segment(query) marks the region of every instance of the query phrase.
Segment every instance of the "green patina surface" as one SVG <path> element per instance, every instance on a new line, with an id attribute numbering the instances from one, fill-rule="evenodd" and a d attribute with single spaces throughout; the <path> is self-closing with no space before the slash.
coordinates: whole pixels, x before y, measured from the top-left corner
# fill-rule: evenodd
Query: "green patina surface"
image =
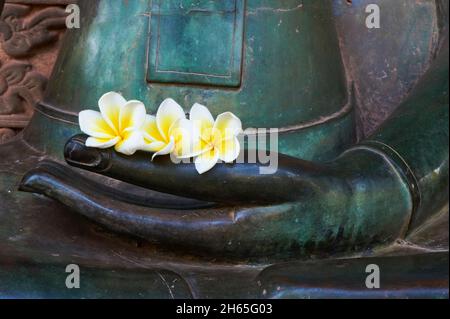
<path id="1" fill-rule="evenodd" d="M 215 86 L 239 87 L 241 82 L 245 9 L 245 1 L 241 0 L 237 1 L 158 1 L 152 1 L 150 25 L 150 37 L 148 55 L 149 68 L 147 72 L 147 80 L 151 82 L 191 84 L 199 84 Z"/>
<path id="2" fill-rule="evenodd" d="M 97 13 L 86 16 L 81 29 L 69 33 L 54 72 L 44 103 L 74 114 L 70 119 L 75 122 L 78 111 L 88 108 L 96 108 L 99 97 L 110 90 L 119 91 L 128 99 L 138 99 L 144 101 L 150 113 L 155 113 L 158 106 L 166 97 L 173 97 L 188 112 L 195 102 L 206 104 L 215 116 L 229 110 L 241 118 L 245 128 L 283 128 L 295 126 L 291 133 L 280 135 L 280 152 L 312 160 L 330 159 L 355 140 L 352 105 L 348 90 L 329 1 L 302 1 L 298 0 L 274 1 L 173 1 L 86 2 L 82 3 L 82 10 Z M 294 129 L 302 125 L 313 126 L 305 129 Z M 47 143 L 59 143 L 48 139 L 40 138 Z M 177 72 L 160 72 L 156 70 L 173 70 Z M 215 78 L 214 74 L 229 75 Z"/>
<path id="3" fill-rule="evenodd" d="M 331 1 L 295 0 L 180 1 L 137 1 L 81 1 L 83 28 L 68 34 L 42 106 L 23 135 L 0 148 L 0 281 L 11 289 L 0 288 L 0 297 L 178 297 L 247 297 L 264 296 L 264 288 L 274 297 L 314 295 L 298 283 L 297 265 L 256 276 L 266 264 L 288 259 L 330 258 L 357 253 L 372 255 L 372 248 L 391 244 L 441 209 L 448 200 L 448 108 L 448 50 L 444 52 L 413 94 L 369 141 L 351 149 L 329 164 L 303 162 L 299 158 L 329 162 L 355 141 L 354 117 L 349 99 L 331 8 Z M 132 204 L 90 189 L 91 181 L 106 180 L 83 171 L 80 177 L 64 164 L 55 164 L 40 170 L 35 168 L 44 160 L 63 160 L 64 143 L 79 131 L 75 119 L 79 110 L 95 107 L 100 96 L 110 90 L 120 91 L 129 99 L 142 99 L 152 114 L 165 97 L 175 98 L 187 111 L 194 102 L 206 104 L 216 115 L 225 111 L 235 112 L 247 127 L 304 127 L 280 135 L 279 151 L 297 158 L 282 157 L 278 174 L 262 178 L 251 165 L 220 166 L 202 179 L 186 166 L 166 166 L 163 159 L 153 162 L 141 156 L 123 158 L 115 154 L 105 175 L 148 188 L 199 198 L 212 198 L 225 205 L 203 210 L 165 210 Z M 430 272 L 423 286 L 438 282 L 438 291 L 420 291 L 418 295 L 435 296 L 449 295 L 441 283 L 449 282 L 441 265 L 449 258 L 426 256 L 424 263 L 435 267 L 420 267 L 421 273 Z M 84 267 L 90 283 L 79 293 L 68 293 L 63 286 L 64 273 L 62 264 L 78 263 Z M 393 290 L 406 285 L 405 294 L 414 296 L 416 292 L 400 274 L 397 267 L 393 267 Z M 338 264 L 329 275 L 344 278 L 333 283 L 342 291 L 354 289 L 347 282 L 348 272 L 340 273 Z M 32 169 L 21 185 L 48 197 L 18 191 L 21 178 Z M 130 185 L 108 180 L 111 189 L 120 187 L 126 197 Z M 157 70 L 173 68 L 183 74 L 160 75 Z M 417 261 L 399 257 L 407 266 Z M 167 284 L 167 280 L 175 282 L 175 294 Z M 419 193 L 420 201 L 416 203 L 410 194 Z M 409 167 L 416 180 L 407 175 Z M 241 203 L 255 199 L 251 206 Z M 230 73 L 229 78 L 214 75 Z M 228 37 L 231 29 L 238 36 Z"/>

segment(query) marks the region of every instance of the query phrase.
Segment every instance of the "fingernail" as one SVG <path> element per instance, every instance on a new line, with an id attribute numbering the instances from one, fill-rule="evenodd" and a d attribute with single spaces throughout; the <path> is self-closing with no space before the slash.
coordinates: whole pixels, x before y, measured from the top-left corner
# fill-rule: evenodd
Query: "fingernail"
<path id="1" fill-rule="evenodd" d="M 108 161 L 101 150 L 94 148 L 87 147 L 85 144 L 86 142 L 87 136 L 83 135 L 78 135 L 73 137 L 66 143 L 64 151 L 64 156 L 67 163 L 73 166 L 86 169 L 93 170 L 99 170 L 104 169 L 107 165 Z"/>

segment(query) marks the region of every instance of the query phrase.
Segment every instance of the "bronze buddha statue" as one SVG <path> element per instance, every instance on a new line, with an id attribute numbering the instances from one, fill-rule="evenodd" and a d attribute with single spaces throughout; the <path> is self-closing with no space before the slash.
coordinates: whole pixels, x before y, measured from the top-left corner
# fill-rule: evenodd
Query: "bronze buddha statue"
<path id="1" fill-rule="evenodd" d="M 6 152 L 25 153 L 26 157 L 8 155 L 2 167 L 8 167 L 9 157 L 17 160 L 21 169 L 17 176 L 0 178 L 0 186 L 15 194 L 2 205 L 10 214 L 26 204 L 31 213 L 52 208 L 57 213 L 45 212 L 48 231 L 61 225 L 54 238 L 62 239 L 61 250 L 68 251 L 59 263 L 71 260 L 92 269 L 92 280 L 101 280 L 99 269 L 131 268 L 123 276 L 146 276 L 135 269 L 148 269 L 155 281 L 146 297 L 327 297 L 330 293 L 305 290 L 303 281 L 320 288 L 320 273 L 326 265 L 336 273 L 335 287 L 347 287 L 357 296 L 376 296 L 375 292 L 365 291 L 348 273 L 362 271 L 369 262 L 383 265 L 393 273 L 386 292 L 393 296 L 448 296 L 448 268 L 448 247 L 437 228 L 448 220 L 448 6 L 438 1 L 440 25 L 440 45 L 427 71 L 391 116 L 370 135 L 358 140 L 356 135 L 354 87 L 343 62 L 331 1 L 289 0 L 284 1 L 268 0 L 193 1 L 189 0 L 110 2 L 112 1 L 81 1 L 82 28 L 68 32 L 43 101 L 36 106 L 36 113 L 20 139 L 0 147 Z M 240 117 L 247 128 L 276 128 L 278 134 L 278 169 L 272 174 L 260 174 L 265 162 L 220 164 L 201 176 L 190 163 L 173 164 L 167 156 L 152 160 L 147 152 L 125 157 L 111 149 L 102 150 L 86 147 L 86 136 L 80 134 L 77 117 L 81 110 L 94 106 L 101 95 L 110 90 L 120 91 L 125 97 L 142 100 L 151 114 L 167 96 L 176 99 L 187 111 L 195 102 L 207 105 L 214 115 L 230 110 Z M 47 260 L 37 252 L 49 242 L 43 233 L 35 237 L 42 241 L 29 251 L 23 246 L 11 246 L 12 255 L 26 256 L 36 264 Z M 156 275 L 162 268 L 180 287 L 180 296 L 166 291 Z M 419 236 L 435 243 L 427 246 L 428 255 L 401 244 Z M 430 290 L 426 269 L 432 269 L 438 284 Z M 395 288 L 411 280 L 424 286 L 411 284 L 404 292 L 396 292 Z M 229 288 L 218 288 L 221 276 L 229 278 Z M 402 274 L 395 264 L 403 264 L 412 277 Z M 39 224 L 44 222 L 32 213 L 27 218 Z M 102 297 L 94 287 L 86 293 Z M 16 220 L 5 225 L 20 225 L 22 221 Z M 136 283 L 136 292 L 144 289 Z M 206 285 L 211 278 L 216 284 Z"/>

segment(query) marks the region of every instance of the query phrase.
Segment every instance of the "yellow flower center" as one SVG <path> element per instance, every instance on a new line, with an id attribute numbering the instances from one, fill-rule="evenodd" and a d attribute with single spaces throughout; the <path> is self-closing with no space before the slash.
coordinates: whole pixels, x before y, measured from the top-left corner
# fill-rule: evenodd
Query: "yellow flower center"
<path id="1" fill-rule="evenodd" d="M 213 149 L 217 148 L 219 146 L 222 139 L 222 135 L 220 131 L 216 129 L 212 128 L 205 128 L 202 133 L 201 136 L 201 140 L 206 144 L 206 148 Z"/>

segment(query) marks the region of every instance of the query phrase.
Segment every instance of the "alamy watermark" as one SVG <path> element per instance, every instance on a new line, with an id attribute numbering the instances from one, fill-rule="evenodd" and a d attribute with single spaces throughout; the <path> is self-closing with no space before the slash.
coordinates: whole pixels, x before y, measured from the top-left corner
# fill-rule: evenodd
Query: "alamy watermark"
<path id="1" fill-rule="evenodd" d="M 366 277 L 366 279 L 365 284 L 368 289 L 380 289 L 381 285 L 380 284 L 380 267 L 375 264 L 371 264 L 366 267 L 366 273 L 370 274 Z"/>
<path id="2" fill-rule="evenodd" d="M 365 21 L 366 27 L 369 29 L 380 29 L 381 25 L 380 7 L 376 4 L 370 4 L 366 6 L 365 11 L 368 14 Z M 66 27 L 69 29 L 80 29 L 80 7 L 76 4 L 69 4 L 65 10 L 68 14 L 66 21 Z"/>
<path id="3" fill-rule="evenodd" d="M 80 24 L 80 9 L 78 5 L 76 4 L 69 4 L 66 8 L 65 10 L 68 15 L 66 18 L 66 25 L 67 29 L 79 29 L 81 25 Z"/>
<path id="4" fill-rule="evenodd" d="M 366 6 L 365 12 L 369 14 L 368 15 L 365 20 L 366 26 L 369 29 L 378 29 L 381 27 L 380 12 L 380 7 L 376 4 L 370 4 Z"/>
<path id="5" fill-rule="evenodd" d="M 368 274 L 366 278 L 365 283 L 367 289 L 381 289 L 381 276 L 380 267 L 375 264 L 368 264 L 365 270 L 366 274 Z M 68 273 L 65 282 L 67 289 L 80 289 L 81 286 L 80 281 L 80 267 L 75 264 L 71 264 L 66 266 L 65 272 Z"/>
<path id="6" fill-rule="evenodd" d="M 239 150 L 232 149 L 235 147 L 239 147 L 240 151 L 238 156 L 234 163 L 239 164 L 258 164 L 259 174 L 264 175 L 270 175 L 274 174 L 278 171 L 279 157 L 279 130 L 275 128 L 270 129 L 262 128 L 258 129 L 248 129 L 238 136 L 239 145 L 234 144 L 234 138 L 224 139 L 219 147 L 231 153 Z M 171 153 L 170 157 L 173 164 L 191 164 L 194 160 L 192 157 L 186 158 L 180 158 Z M 189 136 L 190 133 L 180 128 L 178 131 L 174 133 L 176 140 L 177 136 L 184 137 Z M 186 145 L 181 147 L 186 147 L 185 153 L 196 153 L 192 148 L 195 143 L 190 143 L 187 141 Z M 217 163 L 223 163 L 219 159 Z M 231 132 L 229 136 L 233 136 Z"/>
<path id="7" fill-rule="evenodd" d="M 66 278 L 65 283 L 65 284 L 68 289 L 79 289 L 80 287 L 80 269 L 78 265 L 74 264 L 71 264 L 66 266 L 65 272 L 69 274 Z"/>

